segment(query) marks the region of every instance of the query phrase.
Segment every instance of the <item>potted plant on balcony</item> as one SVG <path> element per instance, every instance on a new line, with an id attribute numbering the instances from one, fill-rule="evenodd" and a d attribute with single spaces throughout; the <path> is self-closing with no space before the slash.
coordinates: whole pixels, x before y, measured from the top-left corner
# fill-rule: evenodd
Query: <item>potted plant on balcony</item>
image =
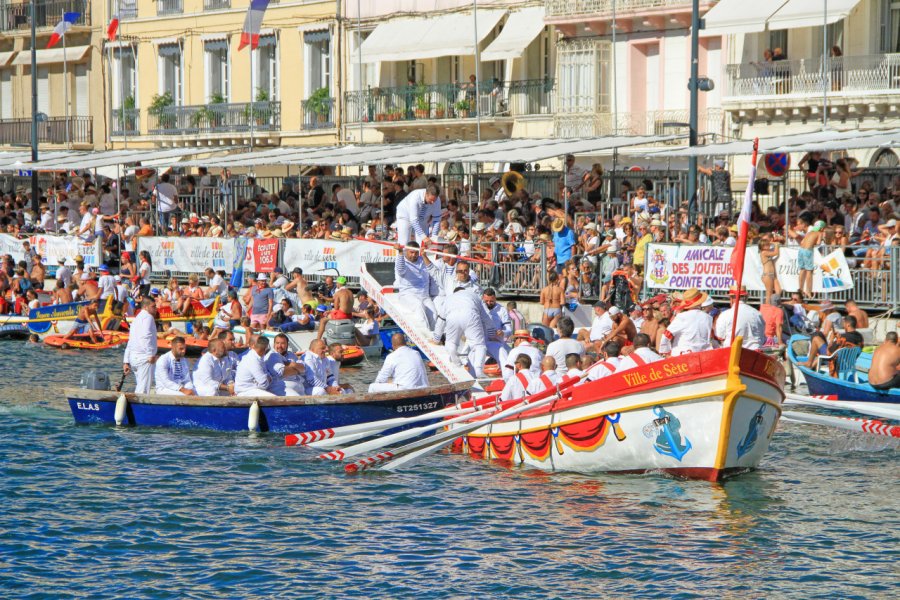
<path id="1" fill-rule="evenodd" d="M 414 111 L 416 119 L 427 119 L 430 115 L 430 101 L 428 97 L 427 90 L 423 83 L 416 86 L 414 100 L 415 109 Z"/>
<path id="2" fill-rule="evenodd" d="M 268 90 L 258 87 L 251 109 L 251 103 L 247 103 L 244 109 L 244 119 L 249 125 L 251 114 L 254 121 L 257 126 L 261 126 L 270 123 L 272 112 Z"/>
<path id="3" fill-rule="evenodd" d="M 170 130 L 175 128 L 176 122 L 176 116 L 173 112 L 168 110 L 174 104 L 174 100 L 170 92 L 166 92 L 163 94 L 157 94 L 152 97 L 150 105 L 148 109 L 148 114 L 156 117 L 157 123 L 157 128 L 161 130 Z"/>
<path id="4" fill-rule="evenodd" d="M 119 112 L 119 122 L 122 131 L 131 132 L 137 131 L 137 116 L 134 111 L 135 107 L 135 100 L 133 96 L 127 96 L 124 100 L 123 104 Z"/>
<path id="5" fill-rule="evenodd" d="M 314 91 L 307 100 L 307 109 L 311 115 L 315 115 L 316 121 L 319 125 L 328 122 L 328 116 L 331 111 L 331 101 L 329 89 L 325 87 L 321 87 Z"/>
<path id="6" fill-rule="evenodd" d="M 435 115 L 434 115 L 436 119 L 441 119 L 445 118 L 446 112 L 446 108 L 447 108 L 446 104 L 437 104 L 434 111 Z"/>
<path id="7" fill-rule="evenodd" d="M 464 99 L 456 102 L 454 106 L 455 111 L 458 118 L 468 118 L 473 105 L 471 103 L 468 99 Z"/>

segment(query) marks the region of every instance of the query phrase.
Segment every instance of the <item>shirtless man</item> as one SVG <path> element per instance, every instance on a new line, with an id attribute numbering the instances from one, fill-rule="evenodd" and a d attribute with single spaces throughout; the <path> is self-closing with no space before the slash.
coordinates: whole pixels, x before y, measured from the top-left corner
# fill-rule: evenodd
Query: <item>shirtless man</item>
<path id="1" fill-rule="evenodd" d="M 854 299 L 848 299 L 844 305 L 848 315 L 854 316 L 857 320 L 858 329 L 867 329 L 869 325 L 868 315 L 863 310 L 859 308 Z"/>
<path id="2" fill-rule="evenodd" d="M 651 348 L 655 349 L 656 346 L 655 341 L 658 336 L 658 332 L 660 328 L 660 323 L 655 312 L 650 305 L 642 307 L 644 321 L 641 325 L 639 334 L 640 333 L 646 334 L 649 338 Z"/>
<path id="3" fill-rule="evenodd" d="M 551 272 L 549 276 L 549 281 L 547 286 L 540 291 L 540 302 L 544 308 L 542 318 L 543 325 L 554 328 L 561 315 L 561 309 L 564 298 L 564 294 L 558 283 L 558 276 L 555 272 Z"/>
<path id="4" fill-rule="evenodd" d="M 55 288 L 51 295 L 53 297 L 55 304 L 64 304 L 73 302 L 71 291 L 66 288 L 65 284 L 62 280 L 58 280 Z"/>
<path id="5" fill-rule="evenodd" d="M 632 320 L 617 307 L 614 306 L 608 311 L 613 322 L 613 328 L 609 335 L 602 342 L 601 346 L 608 341 L 616 342 L 620 348 L 631 344 L 637 331 Z"/>
<path id="6" fill-rule="evenodd" d="M 351 290 L 345 286 L 346 282 L 346 278 L 342 276 L 337 278 L 338 288 L 334 293 L 333 298 L 334 308 L 325 316 L 320 321 L 316 340 L 323 337 L 326 325 L 331 320 L 347 320 L 352 319 L 352 315 L 354 302 L 354 296 Z"/>
<path id="7" fill-rule="evenodd" d="M 81 306 L 79 310 L 78 316 L 75 320 L 73 328 L 64 336 L 64 339 L 69 339 L 75 335 L 87 333 L 89 335 L 91 342 L 96 343 L 98 340 L 95 331 L 100 332 L 102 329 L 98 313 L 99 299 L 92 299 L 89 304 Z"/>
<path id="8" fill-rule="evenodd" d="M 868 375 L 870 385 L 877 390 L 883 390 L 900 389 L 900 345 L 898 345 L 898 334 L 894 332 L 887 332 L 884 343 L 877 348 L 874 353 Z"/>
<path id="9" fill-rule="evenodd" d="M 798 220 L 801 223 L 809 227 L 801 242 L 797 260 L 799 272 L 799 289 L 808 296 L 812 294 L 813 272 L 815 270 L 814 255 L 814 248 L 820 244 L 823 234 L 821 233 L 825 226 L 824 221 L 818 221 L 813 225 L 811 216 L 807 214 L 802 214 Z"/>
<path id="10" fill-rule="evenodd" d="M 292 279 L 284 288 L 285 291 L 296 293 L 298 297 L 298 306 L 304 304 L 309 305 L 314 311 L 318 305 L 318 301 L 309 290 L 307 281 L 303 275 L 302 269 L 296 267 L 291 272 Z"/>

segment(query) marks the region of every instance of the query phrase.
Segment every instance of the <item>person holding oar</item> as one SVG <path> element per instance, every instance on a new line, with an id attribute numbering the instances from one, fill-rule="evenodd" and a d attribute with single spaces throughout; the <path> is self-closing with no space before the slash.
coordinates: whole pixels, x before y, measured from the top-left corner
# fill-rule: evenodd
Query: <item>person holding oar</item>
<path id="1" fill-rule="evenodd" d="M 399 245 L 406 246 L 410 241 L 411 235 L 415 235 L 415 241 L 419 244 L 431 242 L 431 238 L 436 236 L 439 229 L 441 217 L 441 206 L 439 200 L 439 191 L 436 185 L 429 185 L 423 189 L 416 189 L 409 193 L 398 205 L 396 215 L 396 221 Z"/>

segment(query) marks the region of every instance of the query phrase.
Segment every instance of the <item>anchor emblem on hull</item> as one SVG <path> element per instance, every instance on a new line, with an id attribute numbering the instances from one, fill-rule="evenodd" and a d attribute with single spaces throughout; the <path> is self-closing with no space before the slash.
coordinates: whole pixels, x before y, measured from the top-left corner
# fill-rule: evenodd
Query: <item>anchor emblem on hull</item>
<path id="1" fill-rule="evenodd" d="M 675 415 L 656 405 L 652 411 L 657 418 L 646 425 L 643 429 L 643 433 L 648 438 L 652 438 L 655 434 L 654 448 L 659 454 L 672 457 L 679 461 L 692 449 L 692 443 L 680 434 L 681 422 Z"/>
<path id="2" fill-rule="evenodd" d="M 751 419 L 748 428 L 748 430 L 743 439 L 737 444 L 737 455 L 739 458 L 752 450 L 758 438 L 758 431 L 760 426 L 764 420 L 763 415 L 767 406 L 763 403 Z"/>

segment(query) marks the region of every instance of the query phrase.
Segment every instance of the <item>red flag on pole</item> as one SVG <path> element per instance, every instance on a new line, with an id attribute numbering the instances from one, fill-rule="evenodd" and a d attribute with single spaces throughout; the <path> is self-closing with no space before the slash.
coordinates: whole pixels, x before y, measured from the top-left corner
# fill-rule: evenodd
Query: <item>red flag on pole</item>
<path id="1" fill-rule="evenodd" d="M 108 41 L 112 42 L 116 40 L 119 23 L 119 19 L 117 15 L 113 15 L 107 29 L 107 35 Z"/>
<path id="2" fill-rule="evenodd" d="M 756 177 L 758 149 L 758 138 L 754 138 L 751 167 L 748 177 L 748 182 L 741 211 L 737 220 L 738 236 L 737 241 L 731 256 L 731 263 L 735 289 L 735 309 L 732 326 L 732 339 L 736 336 L 737 312 L 741 295 L 740 292 L 742 284 L 747 241 L 751 217 L 754 187 Z"/>

